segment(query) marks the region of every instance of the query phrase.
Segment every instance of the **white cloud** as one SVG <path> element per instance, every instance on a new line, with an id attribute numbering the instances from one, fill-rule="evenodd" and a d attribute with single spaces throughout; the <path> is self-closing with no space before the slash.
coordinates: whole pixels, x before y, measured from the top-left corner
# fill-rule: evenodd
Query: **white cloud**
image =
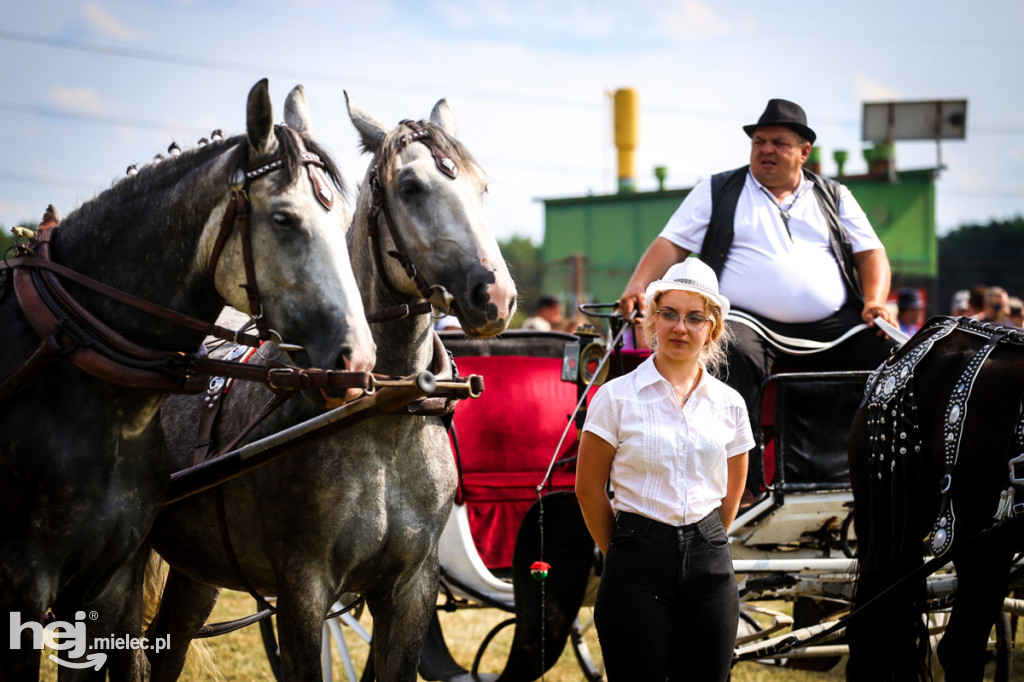
<path id="1" fill-rule="evenodd" d="M 107 108 L 99 92 L 93 88 L 82 87 L 53 86 L 48 93 L 48 98 L 59 107 L 66 110 L 97 115 L 107 113 Z"/>
<path id="2" fill-rule="evenodd" d="M 853 73 L 854 81 L 854 88 L 858 101 L 886 101 L 903 99 L 903 95 L 897 90 L 886 85 L 880 81 L 869 77 L 859 72 Z"/>
<path id="3" fill-rule="evenodd" d="M 635 37 L 644 35 L 677 38 L 681 36 L 713 37 L 734 33 L 733 27 L 716 12 L 711 5 L 701 0 L 685 0 L 668 4 L 660 0 L 645 0 L 627 3 L 617 1 L 603 2 L 584 2 L 579 0 L 553 3 L 548 0 L 473 0 L 469 2 L 454 2 L 441 0 L 434 8 L 451 26 L 460 30 L 477 30 L 490 28 L 513 29 L 542 29 L 547 32 L 587 38 L 624 36 Z"/>
<path id="4" fill-rule="evenodd" d="M 94 3 L 87 3 L 83 8 L 83 15 L 88 25 L 105 37 L 123 41 L 132 42 L 138 40 L 142 34 L 124 23 L 103 8 Z"/>
<path id="5" fill-rule="evenodd" d="M 705 37 L 716 37 L 734 33 L 735 29 L 731 24 L 720 16 L 711 5 L 700 0 L 685 0 L 679 4 L 656 2 L 649 3 L 648 11 L 653 13 L 654 27 L 673 37 L 696 36 Z"/>

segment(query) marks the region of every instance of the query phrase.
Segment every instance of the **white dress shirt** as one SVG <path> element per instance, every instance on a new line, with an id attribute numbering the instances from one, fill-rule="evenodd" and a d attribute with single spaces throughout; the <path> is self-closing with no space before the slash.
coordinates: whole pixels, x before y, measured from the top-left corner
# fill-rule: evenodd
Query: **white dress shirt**
<path id="1" fill-rule="evenodd" d="M 790 323 L 813 322 L 827 318 L 845 304 L 846 291 L 839 267 L 830 247 L 827 223 L 813 189 L 813 183 L 805 177 L 796 191 L 779 204 L 748 170 L 736 208 L 734 224 L 735 236 L 720 276 L 720 290 L 734 306 L 776 321 Z M 707 180 L 697 185 L 687 196 L 659 235 L 680 247 L 699 254 L 712 213 L 711 182 Z M 844 185 L 840 195 L 839 217 L 854 252 L 884 248 L 863 211 Z M 788 231 L 779 209 L 789 212 Z"/>
<path id="2" fill-rule="evenodd" d="M 634 371 L 604 384 L 591 400 L 584 428 L 616 448 L 611 470 L 611 479 L 614 490 L 613 509 L 635 513 L 674 526 L 695 523 L 719 507 L 727 492 L 729 458 L 749 451 L 754 444 L 746 407 L 739 393 L 704 370 L 698 385 L 682 408 L 678 404 L 671 383 L 658 372 L 652 355 Z"/>

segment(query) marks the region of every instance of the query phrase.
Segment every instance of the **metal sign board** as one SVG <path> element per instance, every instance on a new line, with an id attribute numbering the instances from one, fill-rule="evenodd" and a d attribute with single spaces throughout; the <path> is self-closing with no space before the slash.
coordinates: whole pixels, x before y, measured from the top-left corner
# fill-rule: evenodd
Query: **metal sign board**
<path id="1" fill-rule="evenodd" d="M 921 140 L 966 139 L 966 116 L 967 100 L 942 100 L 863 103 L 862 140 L 881 143 L 903 140 Z"/>

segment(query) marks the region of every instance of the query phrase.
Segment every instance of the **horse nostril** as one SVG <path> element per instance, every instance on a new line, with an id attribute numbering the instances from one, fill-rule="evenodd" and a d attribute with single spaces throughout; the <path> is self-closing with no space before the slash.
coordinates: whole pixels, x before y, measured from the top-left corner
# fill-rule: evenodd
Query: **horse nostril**
<path id="1" fill-rule="evenodd" d="M 340 350 L 335 362 L 334 368 L 344 370 L 348 370 L 351 365 L 353 354 L 353 348 L 348 345 L 343 345 Z"/>
<path id="2" fill-rule="evenodd" d="M 470 299 L 473 305 L 478 308 L 484 308 L 490 299 L 490 296 L 488 292 L 488 283 L 482 282 L 472 288 Z"/>

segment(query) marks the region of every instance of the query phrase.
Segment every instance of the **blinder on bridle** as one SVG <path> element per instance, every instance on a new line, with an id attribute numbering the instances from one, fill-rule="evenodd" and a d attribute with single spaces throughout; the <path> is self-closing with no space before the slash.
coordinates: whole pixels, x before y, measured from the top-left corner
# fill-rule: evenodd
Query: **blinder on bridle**
<path id="1" fill-rule="evenodd" d="M 261 341 L 273 340 L 270 335 L 275 335 L 278 347 L 284 350 L 298 350 L 296 346 L 282 343 L 280 335 L 267 327 L 256 279 L 248 221 L 250 210 L 249 189 L 253 181 L 282 167 L 285 161 L 282 153 L 246 170 L 238 168 L 230 183 L 232 195 L 221 221 L 219 233 L 211 253 L 207 274 L 209 281 L 215 285 L 215 272 L 222 252 L 236 224 L 241 242 L 247 283 L 240 285 L 246 291 L 249 305 L 249 313 L 256 326 Z M 275 130 L 289 135 L 298 148 L 300 161 L 306 168 L 313 187 L 314 196 L 328 212 L 333 208 L 334 193 L 323 170 L 324 164 L 320 156 L 307 150 L 298 132 L 286 126 L 275 126 Z"/>
<path id="2" fill-rule="evenodd" d="M 418 270 L 412 260 L 391 215 L 379 174 L 381 163 L 378 159 L 370 169 L 369 178 L 372 200 L 369 217 L 368 232 L 376 266 L 385 285 L 394 294 L 400 297 L 404 296 L 387 277 L 381 253 L 378 218 L 382 216 L 396 249 L 386 252 L 397 261 L 414 284 L 427 305 L 420 305 L 410 309 L 406 306 L 398 306 L 405 309 L 405 315 L 431 311 L 435 317 L 442 317 L 457 308 L 457 303 L 451 293 L 440 285 L 431 285 Z M 433 138 L 429 130 L 413 120 L 403 120 L 399 123 L 412 129 L 411 133 L 401 138 L 399 142 L 400 149 L 419 141 L 430 150 L 439 171 L 454 181 L 460 169 L 453 159 L 445 153 Z M 368 317 L 371 322 L 394 318 L 389 309 Z"/>

